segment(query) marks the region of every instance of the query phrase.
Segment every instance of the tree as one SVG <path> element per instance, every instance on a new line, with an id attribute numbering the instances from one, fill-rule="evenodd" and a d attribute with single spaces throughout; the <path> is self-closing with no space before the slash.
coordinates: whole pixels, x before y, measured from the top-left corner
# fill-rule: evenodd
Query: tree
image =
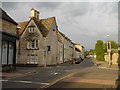
<path id="1" fill-rule="evenodd" d="M 104 44 L 102 40 L 98 40 L 95 46 L 95 52 L 97 56 L 97 58 L 96 56 L 97 60 L 104 60 Z"/>
<path id="2" fill-rule="evenodd" d="M 111 41 L 111 48 L 114 49 L 118 49 L 118 45 L 115 41 Z"/>
<path id="3" fill-rule="evenodd" d="M 103 44 L 103 49 L 105 54 L 107 51 L 107 42 Z"/>
<path id="4" fill-rule="evenodd" d="M 91 50 L 90 48 L 89 55 L 93 55 L 94 54 L 94 50 L 92 48 Z"/>
<path id="5" fill-rule="evenodd" d="M 85 51 L 85 54 L 86 56 L 89 55 L 89 51 Z"/>

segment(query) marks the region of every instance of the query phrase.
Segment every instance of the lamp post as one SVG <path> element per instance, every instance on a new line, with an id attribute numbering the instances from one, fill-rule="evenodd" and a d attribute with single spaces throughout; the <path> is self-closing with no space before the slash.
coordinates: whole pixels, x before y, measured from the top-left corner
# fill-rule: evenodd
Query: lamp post
<path id="1" fill-rule="evenodd" d="M 109 62 L 109 66 L 110 68 L 112 64 L 111 55 L 111 42 L 109 40 L 107 43 L 107 49 L 109 60 L 108 58 Z"/>
<path id="2" fill-rule="evenodd" d="M 108 58 L 109 66 L 110 68 L 112 64 L 111 55 L 111 41 L 109 41 L 111 40 L 107 41 L 107 46 Z M 108 38 L 110 35 L 107 35 Z"/>

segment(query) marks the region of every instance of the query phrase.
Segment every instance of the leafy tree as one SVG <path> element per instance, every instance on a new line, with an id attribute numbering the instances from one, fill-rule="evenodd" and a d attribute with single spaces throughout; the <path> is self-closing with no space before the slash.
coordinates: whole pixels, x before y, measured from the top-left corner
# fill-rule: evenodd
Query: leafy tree
<path id="1" fill-rule="evenodd" d="M 104 44 L 102 40 L 98 40 L 95 46 L 95 52 L 97 56 L 97 58 L 96 56 L 97 60 L 104 60 Z"/>
<path id="2" fill-rule="evenodd" d="M 103 47 L 104 53 L 107 52 L 107 42 L 103 44 Z"/>
<path id="3" fill-rule="evenodd" d="M 86 56 L 89 55 L 89 51 L 85 51 L 85 54 Z"/>
<path id="4" fill-rule="evenodd" d="M 92 48 L 91 50 L 90 48 L 89 55 L 93 55 L 94 54 L 94 50 Z"/>
<path id="5" fill-rule="evenodd" d="M 111 41 L 111 48 L 114 49 L 118 49 L 118 45 L 117 42 L 113 41 Z"/>

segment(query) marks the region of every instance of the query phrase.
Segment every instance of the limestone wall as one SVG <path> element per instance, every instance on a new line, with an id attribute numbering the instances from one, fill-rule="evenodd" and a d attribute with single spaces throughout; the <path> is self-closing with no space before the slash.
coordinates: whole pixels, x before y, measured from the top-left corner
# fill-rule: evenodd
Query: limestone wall
<path id="1" fill-rule="evenodd" d="M 4 32 L 14 35 L 16 35 L 16 32 L 17 26 L 12 23 L 5 20 L 1 20 L 0 18 L 0 22 L 2 22 L 2 29 L 0 31 L 2 30 Z M 1 26 L 1 25 L 0 24 L 0 26 Z"/>
<path id="2" fill-rule="evenodd" d="M 112 64 L 118 64 L 118 53 L 113 53 L 111 58 L 112 62 Z M 109 62 L 109 59 L 108 55 L 105 55 L 104 57 L 106 62 Z"/>

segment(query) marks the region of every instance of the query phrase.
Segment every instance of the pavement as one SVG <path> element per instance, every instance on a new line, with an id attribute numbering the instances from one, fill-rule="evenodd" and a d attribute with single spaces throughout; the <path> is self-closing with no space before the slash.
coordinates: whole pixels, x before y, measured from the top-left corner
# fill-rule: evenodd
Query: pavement
<path id="1" fill-rule="evenodd" d="M 18 70 L 4 72 L 0 72 L 0 78 L 5 79 L 3 78 L 8 79 L 10 79 L 13 78 L 11 79 L 15 78 L 25 76 L 29 74 L 33 74 L 37 71 L 36 70 L 24 69 L 26 70 L 16 69 Z"/>
<path id="2" fill-rule="evenodd" d="M 91 61 L 93 61 L 95 65 L 101 68 L 105 69 L 118 70 L 119 70 L 119 66 L 114 64 L 110 65 L 112 66 L 110 67 L 108 62 L 104 61 L 99 61 L 94 59 Z"/>

